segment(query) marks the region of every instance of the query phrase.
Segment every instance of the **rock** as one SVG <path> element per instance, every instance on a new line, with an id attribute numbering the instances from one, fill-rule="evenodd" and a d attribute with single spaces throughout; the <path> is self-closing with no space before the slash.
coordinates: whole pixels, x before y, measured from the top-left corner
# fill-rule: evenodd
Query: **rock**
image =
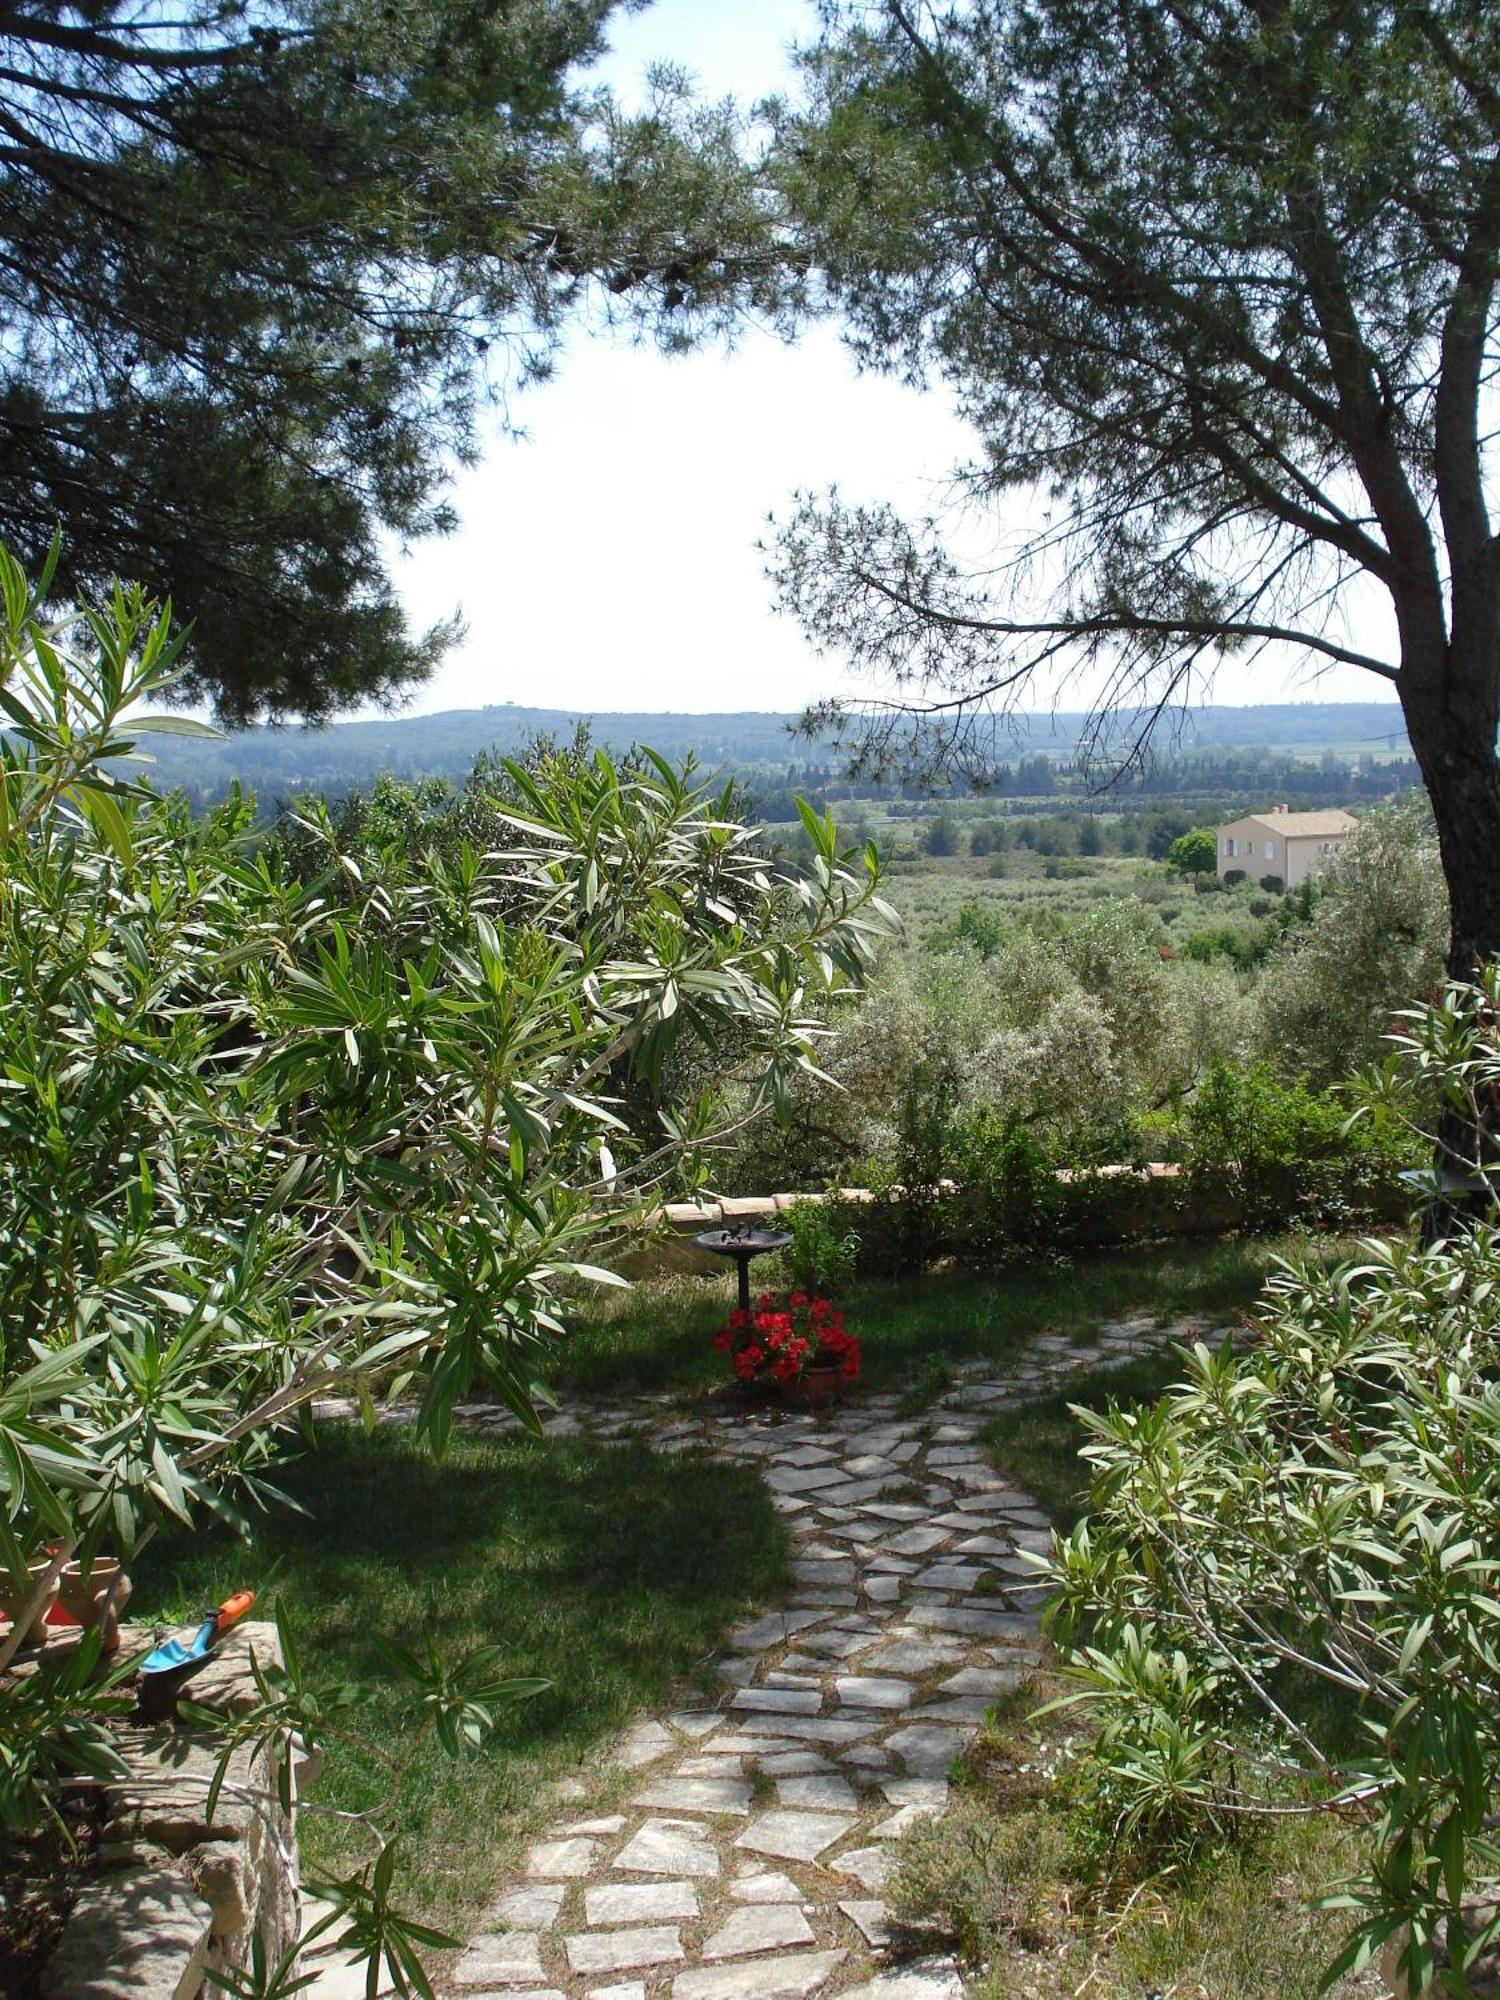
<path id="1" fill-rule="evenodd" d="M 731 1896 L 738 1901 L 748 1903 L 779 1903 L 802 1902 L 802 1892 L 796 1883 L 782 1873 L 757 1871 L 737 1878 L 730 1886 Z"/>
<path id="2" fill-rule="evenodd" d="M 736 1848 L 792 1860 L 813 1861 L 826 1848 L 845 1836 L 855 1822 L 850 1816 L 774 1810 L 759 1816 L 735 1841 Z"/>
<path id="3" fill-rule="evenodd" d="M 40 1986 L 45 2000 L 195 2000 L 202 1987 L 209 1950 L 212 1909 L 183 1878 L 161 1867 L 139 1873 L 114 1875 L 83 1884 L 59 1944 L 44 1969 Z"/>
<path id="4" fill-rule="evenodd" d="M 207 1842 L 190 1851 L 185 1858 L 186 1873 L 196 1891 L 212 1907 L 212 1928 L 217 1935 L 240 1935 L 254 1928 L 258 1885 L 244 1842 Z"/>
<path id="5" fill-rule="evenodd" d="M 593 1872 L 598 1852 L 598 1842 L 582 1835 L 569 1838 L 539 1841 L 528 1850 L 525 1862 L 526 1873 L 530 1876 L 545 1879 L 572 1879 L 586 1876 Z"/>
<path id="6" fill-rule="evenodd" d="M 744 1963 L 700 1967 L 679 1975 L 673 1982 L 672 2000 L 808 2000 L 831 1976 L 847 1954 L 839 1950 L 756 1959 Z"/>
<path id="7" fill-rule="evenodd" d="M 541 1962 L 539 1935 L 531 1933 L 508 1932 L 502 1935 L 488 1935 L 474 1938 L 454 1968 L 453 1978 L 458 1985 L 470 1987 L 534 1987 L 544 1985 L 547 1977 Z"/>
<path id="8" fill-rule="evenodd" d="M 944 1776 L 953 1762 L 966 1748 L 973 1732 L 932 1724 L 913 1724 L 887 1737 L 886 1744 L 915 1776 Z"/>
<path id="9" fill-rule="evenodd" d="M 692 1880 L 680 1879 L 645 1883 L 607 1883 L 591 1885 L 585 1890 L 585 1920 L 591 1927 L 671 1920 L 693 1920 L 699 1915 L 699 1893 Z"/>
<path id="10" fill-rule="evenodd" d="M 677 1926 L 657 1926 L 569 1935 L 563 1941 L 572 1972 L 584 1974 L 613 1971 L 681 1962 L 685 1955 Z"/>
<path id="11" fill-rule="evenodd" d="M 700 1879 L 716 1877 L 720 1871 L 718 1856 L 703 1828 L 690 1822 L 657 1819 L 646 1822 L 616 1857 L 614 1865 L 617 1870 L 675 1877 L 682 1876 Z"/>
<path id="12" fill-rule="evenodd" d="M 747 1815 L 750 1809 L 751 1787 L 746 1780 L 730 1777 L 663 1777 L 634 1797 L 634 1804 L 644 1807 L 718 1814 Z"/>
<path id="13" fill-rule="evenodd" d="M 712 1960 L 739 1957 L 814 1943 L 814 1934 L 800 1907 L 785 1903 L 767 1903 L 738 1909 L 706 1940 L 702 1948 L 702 1958 Z"/>

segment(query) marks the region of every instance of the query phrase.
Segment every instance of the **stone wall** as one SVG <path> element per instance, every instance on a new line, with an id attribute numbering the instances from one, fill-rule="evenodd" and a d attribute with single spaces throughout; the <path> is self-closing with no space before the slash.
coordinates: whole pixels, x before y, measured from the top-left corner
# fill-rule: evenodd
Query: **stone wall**
<path id="1" fill-rule="evenodd" d="M 1082 1200 L 1069 1215 L 1069 1242 L 1076 1247 L 1099 1248 L 1172 1237 L 1212 1237 L 1236 1228 L 1240 1219 L 1228 1194 L 1190 1179 L 1177 1165 L 1161 1163 L 1140 1168 L 1106 1167 L 1085 1177 L 1098 1185 L 1099 1200 Z M 622 1274 L 635 1278 L 669 1274 L 723 1274 L 725 1259 L 700 1249 L 691 1242 L 695 1232 L 741 1223 L 775 1227 L 778 1218 L 797 1203 L 835 1201 L 851 1205 L 856 1228 L 869 1210 L 868 1226 L 878 1227 L 878 1196 L 866 1188 L 843 1188 L 826 1193 L 780 1193 L 757 1197 L 707 1197 L 695 1202 L 667 1204 L 661 1212 L 661 1233 L 617 1262 Z M 941 1235 L 945 1209 L 958 1243 L 964 1236 L 964 1194 L 954 1183 L 942 1183 L 936 1222 Z M 1378 1221 L 1394 1224 L 1404 1221 L 1410 1212 L 1411 1191 L 1394 1184 L 1377 1196 Z M 1288 1228 L 1297 1224 L 1296 1196 L 1289 1182 L 1286 1206 Z M 1066 1169 L 1059 1178 L 1072 1180 Z"/>
<path id="2" fill-rule="evenodd" d="M 208 1970 L 248 1965 L 254 1936 L 259 1932 L 273 1961 L 295 1939 L 299 1917 L 294 1817 L 280 1806 L 268 1760 L 247 1749 L 237 1751 L 211 1815 L 206 1800 L 221 1745 L 211 1732 L 176 1722 L 127 1727 L 120 1740 L 129 1776 L 107 1786 L 98 1873 L 86 1879 L 43 1979 L 44 2000 L 200 2000 Z M 188 1684 L 193 1703 L 228 1715 L 244 1712 L 259 1700 L 249 1663 L 280 1663 L 275 1625 L 250 1621 L 235 1629 L 214 1661 Z M 121 1639 L 128 1652 L 150 1641 L 142 1630 L 125 1628 Z"/>

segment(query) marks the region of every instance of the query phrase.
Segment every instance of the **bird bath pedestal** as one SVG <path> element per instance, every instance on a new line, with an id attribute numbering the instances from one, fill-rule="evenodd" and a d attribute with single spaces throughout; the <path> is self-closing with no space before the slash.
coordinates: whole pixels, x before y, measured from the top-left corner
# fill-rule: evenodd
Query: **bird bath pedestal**
<path id="1" fill-rule="evenodd" d="M 750 1305 L 749 1264 L 754 1257 L 785 1247 L 793 1240 L 790 1232 L 744 1225 L 728 1225 L 696 1234 L 693 1239 L 695 1245 L 714 1254 L 734 1259 L 738 1267 L 738 1306 L 748 1314 Z"/>

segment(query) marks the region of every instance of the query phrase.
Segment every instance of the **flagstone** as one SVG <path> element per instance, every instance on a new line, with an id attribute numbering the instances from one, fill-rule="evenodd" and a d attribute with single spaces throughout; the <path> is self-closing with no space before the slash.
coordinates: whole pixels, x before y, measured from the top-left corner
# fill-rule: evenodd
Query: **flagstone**
<path id="1" fill-rule="evenodd" d="M 699 1914 L 699 1891 L 690 1879 L 642 1883 L 602 1883 L 590 1885 L 584 1892 L 585 1920 L 590 1926 L 620 1925 L 696 1918 Z"/>
<path id="2" fill-rule="evenodd" d="M 613 1752 L 614 1761 L 628 1769 L 635 1769 L 653 1761 L 675 1747 L 674 1739 L 658 1720 L 648 1720 L 638 1724 L 627 1733 Z"/>
<path id="3" fill-rule="evenodd" d="M 850 1899 L 840 1901 L 838 1907 L 856 1926 L 872 1948 L 881 1949 L 891 1941 L 892 1931 L 886 1904 L 881 1900 Z"/>
<path id="4" fill-rule="evenodd" d="M 721 1873 L 718 1856 L 705 1829 L 693 1822 L 654 1819 L 646 1821 L 616 1857 L 613 1865 L 617 1870 L 674 1877 L 713 1878 Z"/>
<path id="5" fill-rule="evenodd" d="M 633 1802 L 636 1806 L 674 1811 L 747 1815 L 750 1809 L 751 1787 L 745 1779 L 728 1777 L 679 1777 L 660 1778 L 643 1791 L 635 1795 Z"/>
<path id="6" fill-rule="evenodd" d="M 967 1746 L 974 1732 L 924 1723 L 911 1725 L 887 1737 L 886 1745 L 914 1775 L 942 1775 Z"/>
<path id="7" fill-rule="evenodd" d="M 537 1841 L 528 1849 L 525 1861 L 525 1872 L 532 1877 L 556 1879 L 569 1879 L 587 1876 L 593 1872 L 599 1849 L 599 1841 L 584 1837 Z"/>
<path id="8" fill-rule="evenodd" d="M 773 1809 L 757 1817 L 735 1840 L 735 1846 L 743 1850 L 789 1860 L 813 1861 L 827 1848 L 846 1835 L 855 1822 L 852 1817 L 834 1814 Z"/>
<path id="9" fill-rule="evenodd" d="M 884 1887 L 890 1871 L 891 1861 L 888 1850 L 882 1847 L 870 1846 L 852 1850 L 835 1858 L 827 1865 L 836 1871 L 854 1878 L 868 1891 L 877 1891 Z"/>
<path id="10" fill-rule="evenodd" d="M 472 1941 L 455 1966 L 453 1976 L 456 1983 L 463 1986 L 515 1987 L 544 1985 L 547 1975 L 542 1965 L 539 1934 L 507 1932 L 500 1935 L 482 1935 Z"/>
<path id="11" fill-rule="evenodd" d="M 836 1744 L 847 1744 L 869 1734 L 874 1726 L 874 1720 L 859 1721 L 778 1713 L 774 1714 L 746 1714 L 741 1725 L 744 1734 L 776 1733 L 788 1739 Z M 796 1747 L 793 1740 L 784 1747 Z"/>
<path id="12" fill-rule="evenodd" d="M 773 1612 L 735 1628 L 730 1637 L 737 1648 L 761 1650 L 777 1645 L 823 1621 L 824 1614 L 816 1608 Z"/>
<path id="13" fill-rule="evenodd" d="M 732 1912 L 724 1923 L 702 1945 L 702 1957 L 707 1960 L 718 1960 L 815 1943 L 814 1933 L 800 1907 L 786 1903 L 766 1903 L 745 1906 Z"/>
<path id="14" fill-rule="evenodd" d="M 865 1676 L 841 1676 L 836 1679 L 835 1685 L 840 1703 L 849 1706 L 882 1710 L 899 1710 L 909 1706 L 915 1692 L 909 1683 L 900 1679 Z"/>
<path id="15" fill-rule="evenodd" d="M 672 1984 L 672 2000 L 809 2000 L 828 1980 L 847 1955 L 842 1949 L 813 1953 L 804 1953 L 696 1968 L 678 1975 Z"/>
<path id="16" fill-rule="evenodd" d="M 585 1974 L 680 1963 L 685 1955 L 678 1928 L 674 1926 L 654 1926 L 611 1931 L 585 1933 L 566 1936 L 563 1941 L 572 1972 Z"/>
<path id="17" fill-rule="evenodd" d="M 1015 1688 L 1024 1677 L 1024 1669 L 965 1667 L 939 1683 L 940 1691 L 954 1695 L 982 1695 L 996 1697 Z"/>
<path id="18" fill-rule="evenodd" d="M 758 1686 L 737 1690 L 730 1707 L 735 1710 L 808 1715 L 816 1714 L 822 1707 L 822 1690 Z"/>
<path id="19" fill-rule="evenodd" d="M 922 1555 L 945 1544 L 951 1537 L 946 1531 L 928 1525 L 909 1529 L 887 1540 L 885 1544 L 886 1550 L 899 1555 Z"/>
<path id="20" fill-rule="evenodd" d="M 829 1810 L 857 1810 L 858 1802 L 855 1793 L 845 1779 L 833 1773 L 785 1777 L 777 1783 L 778 1804 L 789 1807 Z"/>
<path id="21" fill-rule="evenodd" d="M 740 1902 L 755 1904 L 796 1903 L 802 1902 L 802 1892 L 796 1883 L 784 1874 L 757 1869 L 756 1872 L 741 1876 L 730 1883 L 730 1895 Z"/>
<path id="22" fill-rule="evenodd" d="M 963 2000 L 964 1986 L 956 1966 L 950 1959 L 930 1958 L 879 1971 L 869 1982 L 845 1990 L 839 2000 Z"/>
<path id="23" fill-rule="evenodd" d="M 511 1930 L 542 1930 L 550 1928 L 556 1921 L 566 1894 L 566 1885 L 560 1882 L 531 1884 L 513 1889 L 500 1897 L 485 1913 L 483 1921 L 486 1926 L 502 1925 Z"/>
<path id="24" fill-rule="evenodd" d="M 984 1572 L 979 1566 L 939 1563 L 920 1572 L 913 1580 L 915 1587 L 944 1592 L 966 1593 L 972 1590 Z"/>

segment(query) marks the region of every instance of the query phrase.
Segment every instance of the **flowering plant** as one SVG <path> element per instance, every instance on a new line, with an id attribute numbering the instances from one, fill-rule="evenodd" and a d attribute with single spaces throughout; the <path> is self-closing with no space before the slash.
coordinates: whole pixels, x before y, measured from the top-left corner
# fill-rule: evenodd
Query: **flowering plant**
<path id="1" fill-rule="evenodd" d="M 769 1293 L 760 1295 L 753 1309 L 736 1308 L 713 1341 L 717 1351 L 731 1354 L 734 1373 L 744 1383 L 766 1374 L 781 1385 L 796 1381 L 807 1368 L 838 1367 L 845 1381 L 857 1380 L 861 1364 L 859 1341 L 845 1330 L 842 1313 L 827 1299 L 795 1290 L 783 1299 Z"/>

